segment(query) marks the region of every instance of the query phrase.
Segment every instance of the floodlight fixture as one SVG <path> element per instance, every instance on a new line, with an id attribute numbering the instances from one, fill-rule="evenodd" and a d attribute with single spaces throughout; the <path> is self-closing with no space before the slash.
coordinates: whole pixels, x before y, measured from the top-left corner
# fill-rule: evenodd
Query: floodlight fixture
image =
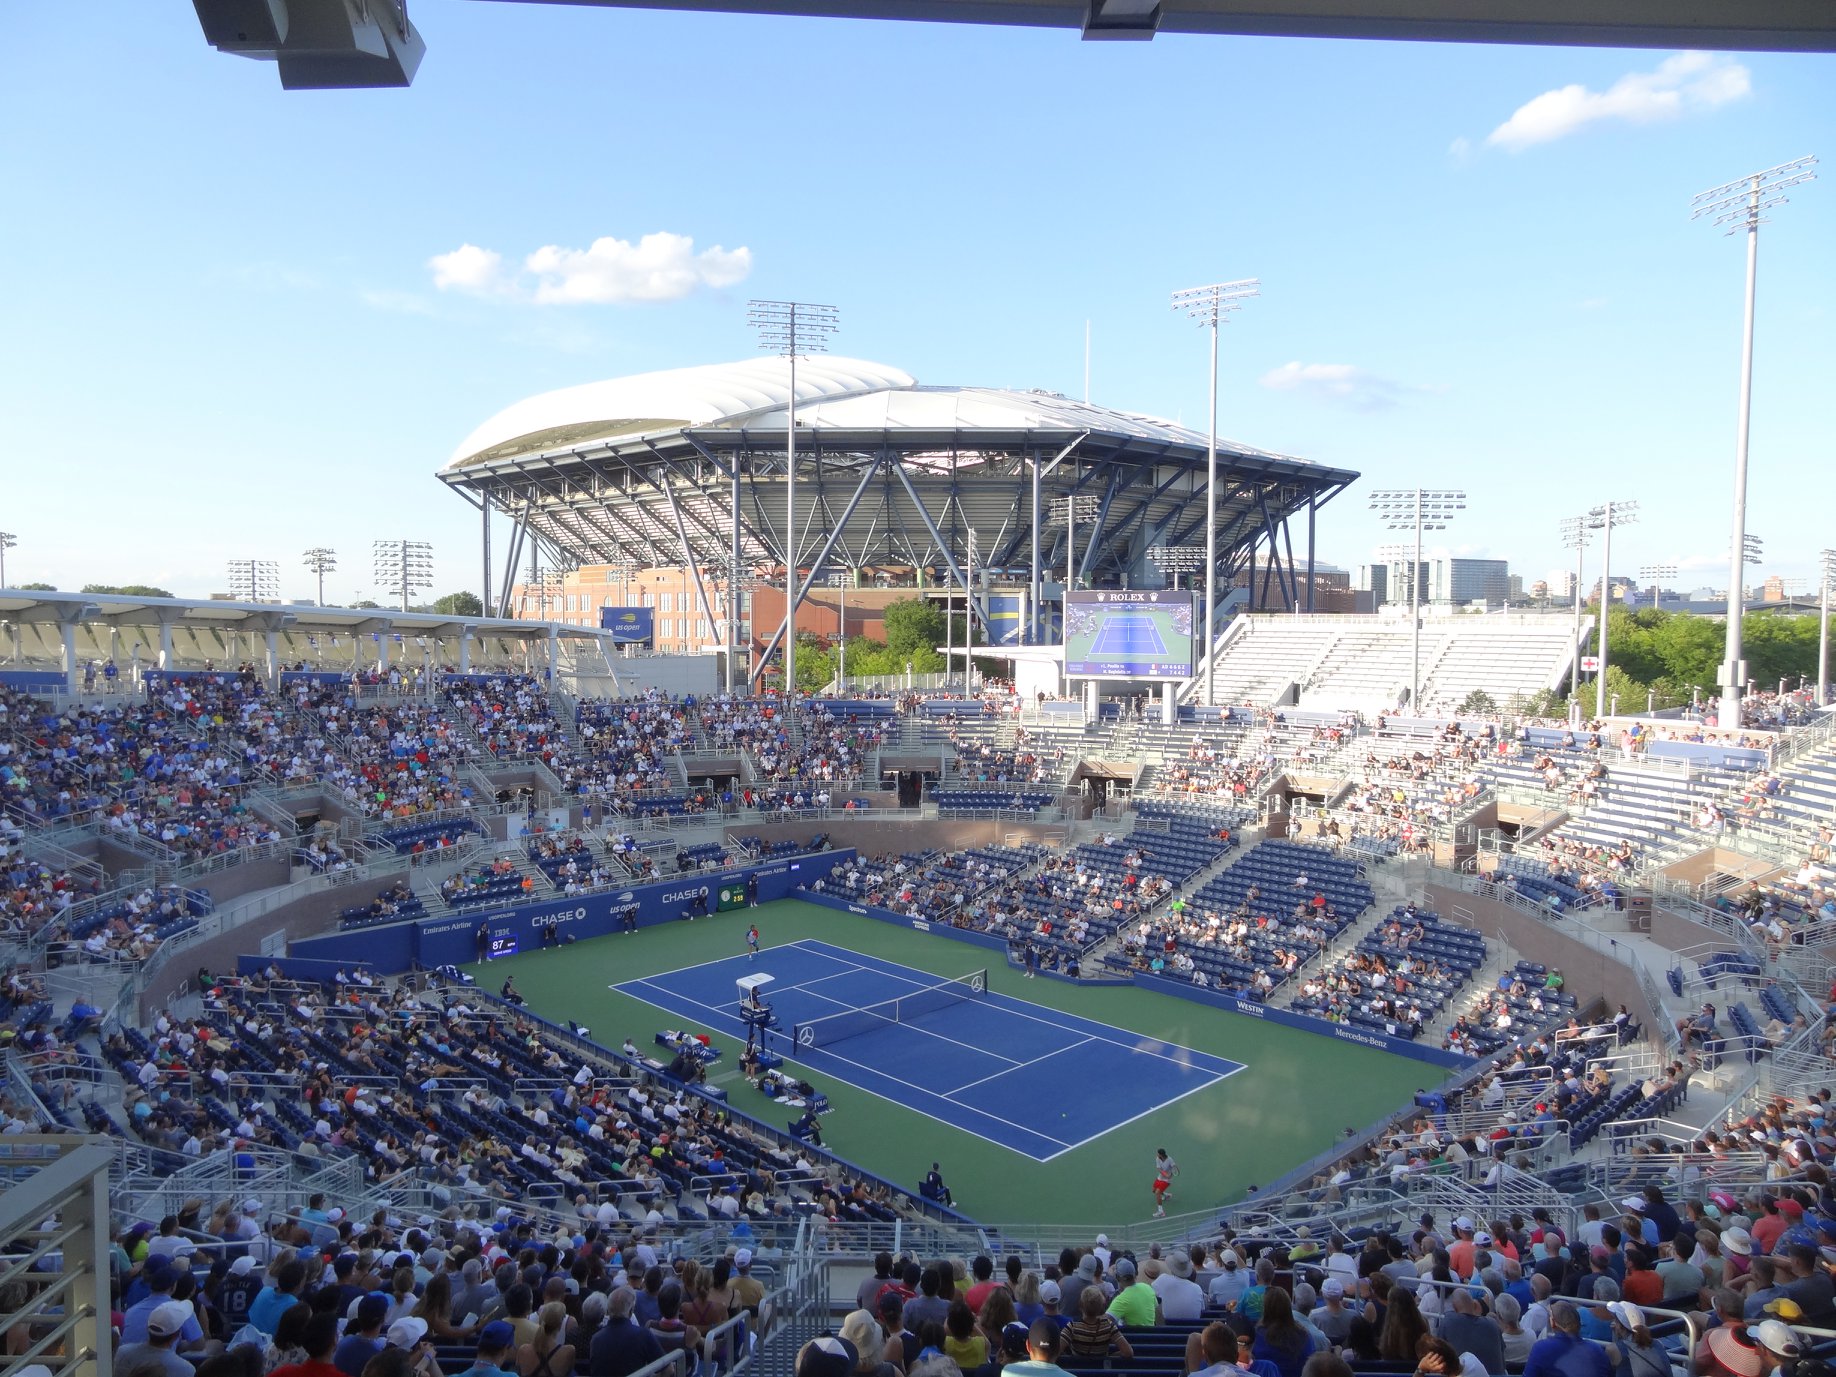
<path id="1" fill-rule="evenodd" d="M 16 535 L 9 532 L 0 532 L 0 588 L 6 587 L 5 562 L 6 552 L 16 547 L 17 543 Z"/>
<path id="2" fill-rule="evenodd" d="M 1819 555 L 1818 579 L 1819 587 L 1819 638 L 1816 706 L 1820 708 L 1828 702 L 1828 650 L 1831 595 L 1836 586 L 1836 549 L 1823 549 Z"/>
<path id="3" fill-rule="evenodd" d="M 315 547 L 304 552 L 303 563 L 315 576 L 317 581 L 317 604 L 324 607 L 324 583 L 326 574 L 335 571 L 337 564 L 336 551 L 325 547 Z"/>
<path id="4" fill-rule="evenodd" d="M 839 310 L 832 305 L 756 298 L 747 304 L 747 325 L 756 333 L 760 349 L 786 357 L 789 365 L 789 383 L 786 395 L 786 515 L 783 545 L 785 573 L 785 615 L 779 634 L 783 641 L 784 691 L 788 703 L 796 702 L 795 655 L 795 622 L 798 599 L 799 563 L 796 518 L 796 369 L 799 356 L 828 351 L 828 337 L 839 329 Z"/>
<path id="5" fill-rule="evenodd" d="M 1147 553 L 1147 560 L 1156 567 L 1177 586 L 1179 576 L 1195 572 L 1204 566 L 1205 552 L 1202 547 L 1182 546 L 1154 546 Z"/>
<path id="6" fill-rule="evenodd" d="M 1691 201 L 1691 219 L 1706 219 L 1731 234 L 1744 231 L 1748 237 L 1733 498 L 1731 505 L 1730 565 L 1724 658 L 1718 677 L 1722 695 L 1716 725 L 1727 730 L 1741 726 L 1744 536 L 1751 413 L 1759 226 L 1767 221 L 1764 212 L 1787 202 L 1786 191 L 1815 179 L 1816 158 L 1804 157 L 1763 170 L 1698 194 Z"/>
<path id="7" fill-rule="evenodd" d="M 1444 530 L 1466 505 L 1466 492 L 1458 490 L 1416 488 L 1375 490 L 1369 496 L 1369 506 L 1387 530 L 1414 530 L 1414 549 L 1409 574 L 1412 639 L 1411 674 L 1409 708 L 1411 713 L 1420 716 L 1420 667 L 1422 538 L 1424 530 Z"/>
<path id="8" fill-rule="evenodd" d="M 1652 589 L 1652 605 L 1655 609 L 1659 603 L 1660 584 L 1663 580 L 1676 578 L 1678 571 L 1677 566 L 1665 564 L 1652 564 L 1641 567 L 1640 572 L 1641 582 L 1649 583 Z"/>
<path id="9" fill-rule="evenodd" d="M 1596 528 L 1603 532 L 1603 557 L 1601 583 L 1601 604 L 1598 641 L 1599 666 L 1596 675 L 1596 718 L 1605 718 L 1608 714 L 1606 681 L 1608 664 L 1609 614 L 1612 598 L 1610 571 L 1612 529 L 1636 523 L 1639 518 L 1637 501 L 1616 502 L 1609 501 L 1590 510 L 1586 515 Z"/>
<path id="10" fill-rule="evenodd" d="M 1170 306 L 1209 330 L 1210 355 L 1207 445 L 1204 639 L 1205 671 L 1204 699 L 1207 706 L 1215 706 L 1214 679 L 1217 566 L 1216 534 L 1217 526 L 1217 439 L 1219 327 L 1230 314 L 1240 309 L 1244 301 L 1260 296 L 1260 280 L 1253 278 L 1217 283 L 1173 292 Z"/>
<path id="11" fill-rule="evenodd" d="M 278 599 L 278 564 L 273 560 L 251 559 L 229 560 L 227 567 L 230 594 L 233 599 L 246 602 L 274 601 Z"/>
<path id="12" fill-rule="evenodd" d="M 401 610 L 408 611 L 412 593 L 432 587 L 432 547 L 430 542 L 401 539 L 373 541 L 373 576 L 379 588 L 399 597 Z"/>

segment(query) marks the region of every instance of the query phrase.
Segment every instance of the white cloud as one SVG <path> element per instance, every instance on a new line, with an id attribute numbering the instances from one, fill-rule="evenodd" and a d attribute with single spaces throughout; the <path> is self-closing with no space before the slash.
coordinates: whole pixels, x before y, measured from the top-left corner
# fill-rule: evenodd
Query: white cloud
<path id="1" fill-rule="evenodd" d="M 741 281 L 751 272 L 752 252 L 744 247 L 729 251 L 717 246 L 695 253 L 693 238 L 666 232 L 647 234 L 635 244 L 608 236 L 596 240 L 584 251 L 545 246 L 529 256 L 525 267 L 538 278 L 534 299 L 540 303 L 580 303 L 615 304 L 677 300 L 702 287 L 728 287 Z"/>
<path id="2" fill-rule="evenodd" d="M 1562 138 L 1594 123 L 1611 120 L 1642 124 L 1674 120 L 1687 113 L 1711 110 L 1751 94 L 1749 68 L 1724 55 L 1689 50 L 1666 58 L 1654 71 L 1629 73 L 1599 93 L 1576 83 L 1542 93 L 1520 107 L 1487 137 L 1486 144 L 1516 151 Z"/>
<path id="3" fill-rule="evenodd" d="M 665 231 L 643 235 L 636 243 L 607 236 L 582 249 L 548 245 L 529 253 L 518 270 L 512 271 L 498 252 L 468 244 L 428 261 L 436 288 L 543 304 L 624 304 L 678 300 L 704 288 L 723 288 L 745 280 L 752 268 L 752 253 L 743 246 L 730 251 L 718 245 L 697 252 L 693 238 Z"/>
<path id="4" fill-rule="evenodd" d="M 435 286 L 441 290 L 456 290 L 479 294 L 498 294 L 507 289 L 502 254 L 467 243 L 450 252 L 436 256 L 429 260 Z"/>
<path id="5" fill-rule="evenodd" d="M 1293 360 L 1260 376 L 1259 385 L 1269 390 L 1293 392 L 1361 411 L 1373 411 L 1394 406 L 1403 394 L 1438 391 L 1435 387 L 1404 384 L 1350 364 L 1303 363 Z"/>

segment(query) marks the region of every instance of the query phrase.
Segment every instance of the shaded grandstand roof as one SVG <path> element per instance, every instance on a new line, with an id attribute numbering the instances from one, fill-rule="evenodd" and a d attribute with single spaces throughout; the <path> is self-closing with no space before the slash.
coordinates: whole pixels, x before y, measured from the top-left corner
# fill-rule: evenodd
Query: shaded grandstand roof
<path id="1" fill-rule="evenodd" d="M 112 595 L 0 589 L 0 621 L 23 624 L 71 622 L 119 627 L 173 625 L 229 631 L 264 632 L 283 628 L 300 633 L 366 633 L 379 630 L 436 636 L 457 635 L 468 630 L 477 635 L 519 639 L 546 637 L 549 624 L 530 621 L 403 611 L 385 608 L 329 608 L 285 603 L 116 596 Z M 595 628 L 561 625 L 556 628 L 558 636 L 603 639 L 610 634 Z"/>
<path id="2" fill-rule="evenodd" d="M 602 449 L 687 430 L 744 434 L 784 430 L 790 389 L 790 360 L 773 356 L 732 363 L 651 372 L 537 394 L 497 413 L 463 440 L 446 466 L 447 473 L 587 447 Z M 1205 434 L 1161 418 L 1078 402 L 1050 392 L 967 386 L 926 386 L 889 364 L 816 355 L 797 361 L 798 429 L 964 441 L 984 432 L 992 442 L 1085 432 L 1162 448 L 1205 448 Z M 1233 454 L 1306 463 L 1234 442 L 1222 442 Z"/>

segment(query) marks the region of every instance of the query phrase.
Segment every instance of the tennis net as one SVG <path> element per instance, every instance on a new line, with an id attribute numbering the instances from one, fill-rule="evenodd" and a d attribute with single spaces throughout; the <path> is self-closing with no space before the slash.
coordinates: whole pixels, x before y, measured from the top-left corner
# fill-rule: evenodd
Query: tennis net
<path id="1" fill-rule="evenodd" d="M 799 1048 L 823 1047 L 882 1028 L 910 1023 L 921 1017 L 969 1000 L 986 998 L 989 973 L 984 969 L 890 1000 L 792 1025 L 793 1040 Z"/>

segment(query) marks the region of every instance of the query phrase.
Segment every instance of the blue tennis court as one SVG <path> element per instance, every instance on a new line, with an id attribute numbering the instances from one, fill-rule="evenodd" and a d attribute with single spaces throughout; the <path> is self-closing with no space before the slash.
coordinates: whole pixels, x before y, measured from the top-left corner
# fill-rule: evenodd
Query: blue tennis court
<path id="1" fill-rule="evenodd" d="M 935 975 L 810 939 L 763 950 L 754 962 L 742 955 L 613 985 L 613 989 L 680 1017 L 685 1028 L 705 1029 L 732 1041 L 727 1065 L 736 1064 L 745 1039 L 735 981 L 746 974 L 769 974 L 774 980 L 766 996 L 782 1027 L 773 1031 L 769 1045 L 808 1070 L 843 1081 L 1038 1161 L 1048 1161 L 1244 1069 L 1242 1064 L 990 991 L 931 1009 L 929 993 L 941 983 Z M 911 1021 L 845 1020 L 866 1029 L 818 1046 L 791 1046 L 792 1026 L 914 995 Z M 964 971 L 977 964 L 978 951 L 964 947 Z"/>
<path id="2" fill-rule="evenodd" d="M 1116 615 L 1105 618 L 1088 652 L 1089 656 L 1108 655 L 1131 656 L 1166 656 L 1167 648 L 1153 618 L 1145 615 Z"/>

